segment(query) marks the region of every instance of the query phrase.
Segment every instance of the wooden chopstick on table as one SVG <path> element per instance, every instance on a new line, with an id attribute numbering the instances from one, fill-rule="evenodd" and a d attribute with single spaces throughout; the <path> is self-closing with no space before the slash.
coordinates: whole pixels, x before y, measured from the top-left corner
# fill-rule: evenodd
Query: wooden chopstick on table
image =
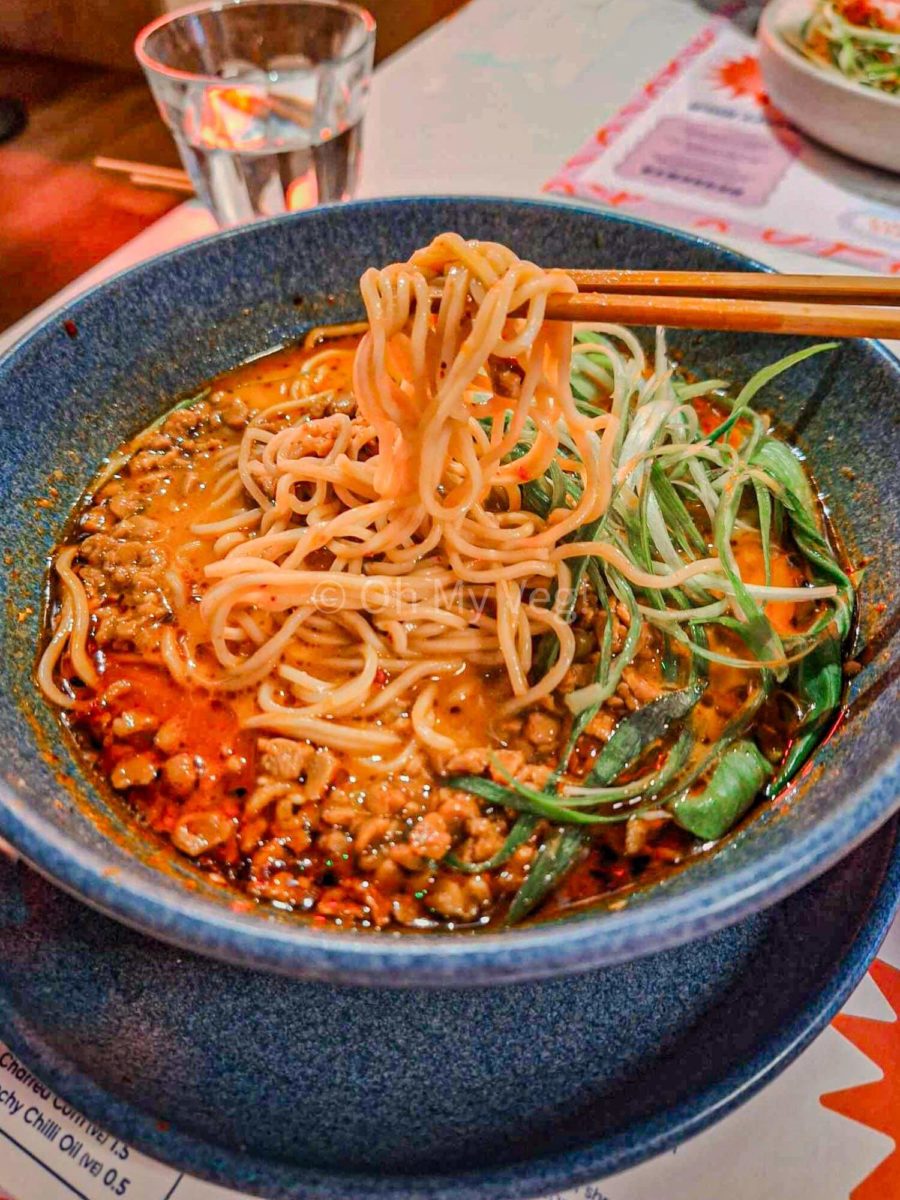
<path id="1" fill-rule="evenodd" d="M 134 172 L 128 176 L 130 182 L 137 186 L 172 191 L 187 195 L 193 195 L 196 191 L 188 179 L 181 180 L 160 177 L 154 174 L 147 174 Z"/>
<path id="2" fill-rule="evenodd" d="M 130 181 L 138 186 L 157 188 L 187 194 L 193 194 L 194 188 L 187 173 L 181 169 L 158 166 L 147 163 L 98 156 L 93 159 L 93 166 L 111 173 L 127 175 Z"/>

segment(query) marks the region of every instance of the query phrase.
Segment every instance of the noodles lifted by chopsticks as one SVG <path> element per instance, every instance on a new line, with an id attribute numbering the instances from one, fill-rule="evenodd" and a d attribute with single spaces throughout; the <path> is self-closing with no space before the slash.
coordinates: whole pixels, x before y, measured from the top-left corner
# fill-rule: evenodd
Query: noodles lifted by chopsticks
<path id="1" fill-rule="evenodd" d="M 229 548 L 206 572 L 214 582 L 201 604 L 221 674 L 194 671 L 211 685 L 232 690 L 261 682 L 258 713 L 249 724 L 301 738 L 325 736 L 330 744 L 372 755 L 397 752 L 398 734 L 380 727 L 380 670 L 390 670 L 395 697 L 420 688 L 428 677 L 471 663 L 504 666 L 512 693 L 509 710 L 527 707 L 554 691 L 572 663 L 575 638 L 556 608 L 540 601 L 554 593 L 560 606 L 567 597 L 566 535 L 603 516 L 612 492 L 611 458 L 620 423 L 614 411 L 588 417 L 577 409 L 570 386 L 572 328 L 542 321 L 547 297 L 575 289 L 568 276 L 520 260 L 504 246 L 444 234 L 404 263 L 367 271 L 360 284 L 370 324 L 357 350 L 353 373 L 358 415 L 335 414 L 268 434 L 250 424 L 234 469 L 255 504 L 234 518 L 201 529 Z M 541 478 L 555 460 L 578 485 L 578 501 L 543 518 L 522 507 L 522 490 Z M 557 660 L 536 684 L 528 682 L 534 636 L 549 629 L 559 637 Z M 426 686 L 413 713 L 410 734 L 426 746 L 440 743 L 429 722 L 429 690 Z M 265 638 L 247 641 L 247 620 L 270 616 Z M 635 570 L 612 545 L 605 551 L 627 576 Z M 667 586 L 667 576 L 638 573 L 644 586 Z M 717 560 L 704 560 L 690 565 L 688 574 L 714 569 Z M 315 675 L 327 651 L 328 679 Z M 527 422 L 531 442 L 519 455 Z"/>

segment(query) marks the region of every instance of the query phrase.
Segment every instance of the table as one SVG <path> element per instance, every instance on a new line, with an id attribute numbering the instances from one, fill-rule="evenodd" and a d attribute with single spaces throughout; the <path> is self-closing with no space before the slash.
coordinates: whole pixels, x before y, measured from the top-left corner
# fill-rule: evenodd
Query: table
<path id="1" fill-rule="evenodd" d="M 375 75 L 368 122 L 361 196 L 442 193 L 535 196 L 560 163 L 625 102 L 638 83 L 661 68 L 709 19 L 708 9 L 693 0 L 470 0 L 469 4 L 387 62 Z M 845 1200 L 891 1151 L 891 1138 L 821 1107 L 820 1092 L 864 1084 L 878 1077 L 878 1069 L 834 1029 L 827 1029 L 783 1075 L 741 1109 L 678 1150 L 591 1188 L 578 1189 L 565 1200 L 700 1200 L 791 1200 L 807 1194 L 819 1200 Z M 110 274 L 157 253 L 214 231 L 211 219 L 194 200 L 177 208 L 0 338 L 1 351 L 59 303 Z M 72 1192 L 52 1180 L 40 1165 L 0 1141 L 0 1200 L 4 1185 L 16 1200 L 60 1200 Z M 178 1176 L 167 1168 L 138 1159 L 145 1180 L 134 1200 L 224 1200 L 230 1193 Z M 891 1007 L 869 978 L 854 995 L 845 1011 L 889 1022 Z M 900 922 L 891 932 L 880 954 L 900 996 Z M 892 1052 L 896 1073 L 887 1079 L 884 1104 L 900 1113 L 900 1039 L 895 1032 Z M 765 258 L 780 270 L 813 270 L 810 259 L 773 246 Z M 894 1192 L 859 1188 L 855 1200 L 889 1200 L 900 1195 L 900 1166 L 896 1167 Z M 760 247 L 733 239 L 728 244 L 759 257 Z M 839 264 L 819 262 L 814 270 L 847 270 Z"/>
<path id="2" fill-rule="evenodd" d="M 610 118 L 643 80 L 663 68 L 677 48 L 698 33 L 708 21 L 713 0 L 474 0 L 394 55 L 375 72 L 367 121 L 360 197 L 436 194 L 539 196 L 544 183 L 597 126 Z M 197 201 L 189 201 L 172 211 L 0 336 L 0 350 L 9 347 L 33 324 L 63 302 L 107 276 L 182 243 L 214 232 L 214 222 Z M 811 271 L 811 259 L 791 251 L 732 238 L 721 241 L 782 271 Z M 837 273 L 850 267 L 817 259 L 814 270 Z"/>

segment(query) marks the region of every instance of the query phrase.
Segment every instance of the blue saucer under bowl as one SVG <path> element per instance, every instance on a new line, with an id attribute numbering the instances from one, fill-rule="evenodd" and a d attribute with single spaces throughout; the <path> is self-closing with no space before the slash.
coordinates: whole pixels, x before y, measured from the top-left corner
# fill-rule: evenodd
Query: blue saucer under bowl
<path id="1" fill-rule="evenodd" d="M 0 360 L 0 510 L 4 514 L 0 578 L 5 604 L 0 630 L 0 833 L 42 874 L 99 911 L 160 940 L 150 943 L 32 882 L 76 940 L 34 944 L 43 984 L 30 999 L 22 976 L 6 974 L 10 1027 L 27 1020 L 26 1054 L 71 1057 L 79 1075 L 59 1071 L 62 1090 L 82 1102 L 75 1080 L 93 1077 L 110 1104 L 135 1103 L 204 1142 L 244 1147 L 250 1161 L 288 1162 L 328 1178 L 345 1171 L 426 1173 L 515 1161 L 527 1133 L 531 1154 L 546 1158 L 598 1140 L 598 1117 L 590 1104 L 654 1055 L 667 1054 L 688 1015 L 723 1056 L 742 1044 L 738 1019 L 722 1026 L 709 1010 L 742 987 L 745 1009 L 774 1002 L 766 978 L 778 965 L 765 956 L 778 930 L 797 923 L 809 952 L 835 966 L 867 920 L 856 901 L 882 886 L 868 847 L 837 869 L 841 886 L 817 882 L 833 916 L 846 901 L 855 918 L 836 927 L 840 953 L 827 922 L 809 920 L 799 899 L 770 908 L 823 874 L 879 829 L 898 807 L 900 704 L 896 634 L 900 581 L 900 478 L 895 465 L 900 365 L 872 343 L 850 342 L 804 362 L 768 389 L 763 401 L 806 454 L 852 561 L 868 560 L 859 613 L 864 668 L 853 678 L 846 716 L 795 786 L 716 854 L 636 895 L 619 911 L 594 912 L 500 934 L 403 936 L 318 930 L 284 914 L 234 912 L 226 896 L 190 867 L 156 868 L 157 846 L 127 822 L 75 756 L 31 679 L 47 561 L 72 505 L 106 453 L 165 409 L 166 401 L 245 359 L 299 337 L 311 325 L 359 317 L 358 276 L 367 265 L 401 259 L 443 229 L 504 242 L 536 262 L 577 267 L 748 269 L 750 261 L 693 237 L 571 206 L 490 199 L 438 198 L 348 204 L 255 225 L 184 247 L 108 281 L 47 320 Z M 761 366 L 805 344 L 802 339 L 681 332 L 671 338 L 687 367 L 740 382 Z M 655 1087 L 649 1075 L 615 1096 L 615 1117 L 629 1122 L 640 1093 Z M 172 1091 L 146 1086 L 168 1049 L 179 1066 Z M 103 1062 L 120 1035 L 131 1066 L 104 1076 Z M 804 1001 L 792 991 L 792 1013 L 826 1012 L 831 1001 L 815 1003 L 815 985 Z M 272 1195 L 347 1196 L 324 1183 L 319 1191 L 273 1191 Z M 181 955 L 163 942 L 209 957 Z M 209 1108 L 219 1078 L 219 1110 Z"/>
<path id="2" fill-rule="evenodd" d="M 313 983 L 237 968 L 179 951 L 99 916 L 25 868 L 0 863 L 0 1037 L 27 1066 L 91 1119 L 155 1157 L 208 1180 L 274 1200 L 524 1200 L 604 1177 L 673 1146 L 727 1114 L 785 1068 L 842 1006 L 875 954 L 900 900 L 900 818 L 893 820 L 842 862 L 793 896 L 713 935 L 664 952 L 576 977 L 461 990 L 383 989 Z"/>

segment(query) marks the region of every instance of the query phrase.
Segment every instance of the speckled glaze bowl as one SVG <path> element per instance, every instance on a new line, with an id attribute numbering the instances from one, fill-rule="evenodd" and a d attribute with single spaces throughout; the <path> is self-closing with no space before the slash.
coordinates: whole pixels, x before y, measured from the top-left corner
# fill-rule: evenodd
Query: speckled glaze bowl
<path id="1" fill-rule="evenodd" d="M 519 253 L 542 263 L 584 267 L 742 269 L 748 261 L 700 240 L 641 223 L 568 206 L 490 199 L 437 198 L 348 204 L 226 232 L 163 256 L 104 283 L 36 328 L 0 361 L 4 613 L 0 659 L 0 833 L 46 876 L 104 912 L 157 937 L 231 962 L 318 980 L 390 987 L 490 984 L 561 975 L 633 958 L 698 938 L 778 900 L 828 868 L 883 823 L 898 806 L 897 592 L 900 581 L 900 478 L 895 467 L 900 373 L 897 361 L 874 344 L 847 341 L 831 354 L 815 356 L 779 379 L 764 400 L 805 452 L 853 560 L 871 559 L 862 595 L 860 629 L 867 648 L 865 669 L 853 680 L 847 716 L 790 794 L 709 859 L 634 897 L 621 912 L 598 912 L 500 934 L 403 936 L 319 931 L 274 912 L 235 913 L 231 900 L 186 864 L 162 871 L 148 861 L 158 849 L 127 823 L 79 762 L 31 680 L 47 557 L 62 531 L 68 512 L 106 453 L 161 412 L 169 399 L 228 367 L 297 337 L 313 324 L 354 319 L 362 313 L 356 283 L 366 265 L 402 259 L 442 229 L 509 243 Z M 691 369 L 742 381 L 757 368 L 804 343 L 791 338 L 682 333 L 671 340 Z"/>
<path id="2" fill-rule="evenodd" d="M 71 507 L 106 453 L 161 412 L 171 397 L 322 322 L 358 317 L 357 278 L 366 265 L 401 259 L 442 229 L 503 241 L 540 263 L 588 267 L 743 269 L 748 261 L 697 239 L 575 207 L 499 200 L 421 199 L 351 204 L 216 235 L 110 280 L 46 321 L 0 361 L 3 613 L 0 664 L 0 832 L 41 874 L 107 916 L 101 917 L 29 874 L 0 869 L 0 1037 L 65 1095 L 121 1135 L 182 1167 L 278 1199 L 485 1200 L 529 1196 L 621 1167 L 686 1136 L 746 1096 L 793 1055 L 835 1010 L 863 971 L 890 919 L 900 887 L 896 826 L 884 824 L 898 805 L 897 585 L 900 578 L 896 444 L 900 366 L 877 346 L 855 342 L 805 362 L 771 388 L 764 400 L 806 452 L 852 558 L 870 557 L 859 616 L 867 663 L 852 683 L 849 713 L 792 791 L 711 858 L 632 898 L 625 908 L 497 934 L 398 936 L 317 930 L 275 912 L 242 913 L 186 863 L 159 870 L 157 848 L 131 827 L 78 761 L 32 681 L 46 562 Z M 790 339 L 685 333 L 672 340 L 693 370 L 737 380 L 803 343 Z"/>

